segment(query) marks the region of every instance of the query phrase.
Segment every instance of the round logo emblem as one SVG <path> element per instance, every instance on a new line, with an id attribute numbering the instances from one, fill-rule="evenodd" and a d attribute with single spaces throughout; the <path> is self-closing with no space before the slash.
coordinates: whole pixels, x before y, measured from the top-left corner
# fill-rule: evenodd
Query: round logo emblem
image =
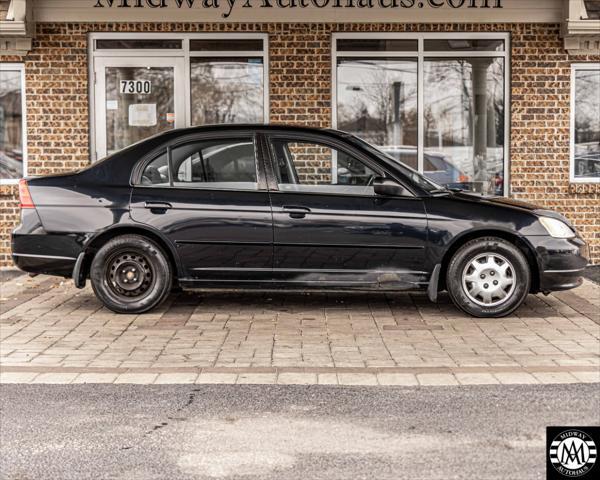
<path id="1" fill-rule="evenodd" d="M 596 461 L 597 453 L 596 445 L 592 438 L 584 432 L 574 429 L 570 429 L 562 432 L 554 438 L 551 444 L 549 454 L 552 465 L 560 474 L 566 477 L 578 477 L 586 474 L 593 466 Z"/>

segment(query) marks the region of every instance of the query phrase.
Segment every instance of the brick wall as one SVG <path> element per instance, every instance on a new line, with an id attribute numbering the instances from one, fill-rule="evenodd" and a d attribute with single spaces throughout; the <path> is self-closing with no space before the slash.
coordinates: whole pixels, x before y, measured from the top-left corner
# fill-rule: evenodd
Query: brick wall
<path id="1" fill-rule="evenodd" d="M 512 33 L 512 80 L 510 167 L 512 195 L 561 211 L 573 221 L 590 244 L 593 261 L 600 264 L 600 185 L 574 185 L 569 183 L 569 128 L 570 64 L 574 62 L 599 61 L 600 56 L 568 56 L 563 47 L 558 25 L 530 24 L 438 25 L 364 24 L 54 24 L 38 24 L 32 51 L 26 58 L 0 57 L 0 61 L 26 61 L 29 174 L 36 175 L 78 168 L 89 163 L 88 89 L 87 80 L 87 33 L 95 31 L 227 31 L 265 32 L 269 34 L 270 55 L 270 109 L 272 123 L 288 123 L 327 127 L 331 120 L 331 33 L 341 31 L 381 32 L 402 31 L 508 31 Z M 0 265 L 10 265 L 9 232 L 18 219 L 16 187 L 0 186 Z"/>

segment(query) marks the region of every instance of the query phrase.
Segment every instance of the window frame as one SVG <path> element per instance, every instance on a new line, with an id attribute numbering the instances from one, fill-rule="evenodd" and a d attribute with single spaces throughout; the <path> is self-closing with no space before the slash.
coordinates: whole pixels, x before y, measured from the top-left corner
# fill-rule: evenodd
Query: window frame
<path id="1" fill-rule="evenodd" d="M 19 71 L 21 79 L 21 105 L 22 127 L 22 176 L 16 179 L 0 178 L 0 185 L 13 185 L 17 184 L 21 178 L 27 177 L 28 173 L 27 124 L 26 96 L 25 69 L 25 63 L 0 63 L 0 72 L 5 71 Z"/>
<path id="2" fill-rule="evenodd" d="M 88 70 L 89 78 L 93 80 L 88 82 L 89 116 L 91 120 L 96 119 L 97 101 L 96 95 L 95 58 L 144 58 L 149 57 L 158 58 L 163 57 L 180 58 L 184 60 L 182 88 L 185 101 L 183 126 L 191 127 L 192 112 L 191 97 L 191 59 L 196 57 L 205 58 L 248 57 L 262 58 L 263 74 L 263 124 L 268 124 L 270 120 L 269 71 L 269 35 L 265 33 L 254 33 L 220 32 L 216 33 L 156 32 L 94 32 L 88 34 Z M 142 40 L 173 39 L 182 40 L 182 49 L 96 49 L 96 40 Z M 262 50 L 240 51 L 236 50 L 214 51 L 191 51 L 190 46 L 191 40 L 204 40 L 242 40 L 247 39 L 262 40 L 263 44 Z M 99 160 L 97 153 L 98 149 L 96 144 L 98 127 L 95 121 L 90 121 L 90 157 L 92 162 Z"/>
<path id="3" fill-rule="evenodd" d="M 575 63 L 571 64 L 571 75 L 570 80 L 571 84 L 570 89 L 570 110 L 569 145 L 569 179 L 570 183 L 586 184 L 593 184 L 600 183 L 600 177 L 575 177 L 575 128 L 576 130 L 575 118 L 576 114 L 575 110 L 576 92 L 576 74 L 578 71 L 585 70 L 600 71 L 600 62 L 588 62 L 586 63 Z"/>
<path id="4" fill-rule="evenodd" d="M 510 158 L 511 98 L 510 84 L 511 74 L 511 32 L 500 31 L 500 32 L 386 32 L 351 33 L 341 32 L 332 34 L 331 59 L 332 83 L 331 87 L 332 105 L 332 127 L 337 128 L 338 121 L 337 116 L 338 104 L 337 91 L 338 87 L 337 68 L 337 62 L 339 58 L 368 57 L 375 59 L 384 57 L 401 59 L 411 58 L 417 60 L 417 171 L 423 175 L 424 155 L 424 109 L 425 101 L 424 94 L 425 78 L 424 71 L 426 58 L 452 58 L 469 57 L 502 58 L 504 62 L 504 153 L 503 157 L 504 173 L 504 196 L 510 196 L 510 172 L 511 162 Z M 417 51 L 337 51 L 337 39 L 369 39 L 367 38 L 394 39 L 417 39 Z M 425 39 L 459 39 L 474 40 L 495 39 L 504 41 L 504 49 L 500 51 L 475 51 L 461 50 L 456 52 L 448 51 L 425 51 Z"/>

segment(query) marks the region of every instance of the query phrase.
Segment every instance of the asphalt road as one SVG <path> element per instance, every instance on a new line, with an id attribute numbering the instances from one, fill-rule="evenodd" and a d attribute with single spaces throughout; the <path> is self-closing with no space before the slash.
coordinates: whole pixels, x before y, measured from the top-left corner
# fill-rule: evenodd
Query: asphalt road
<path id="1" fill-rule="evenodd" d="M 545 478 L 545 425 L 600 425 L 600 388 L 598 384 L 537 386 L 419 387 L 362 387 L 215 385 L 138 386 L 134 385 L 1 385 L 0 390 L 0 475 L 2 479 L 196 479 L 200 478 L 321 479 L 510 479 Z"/>

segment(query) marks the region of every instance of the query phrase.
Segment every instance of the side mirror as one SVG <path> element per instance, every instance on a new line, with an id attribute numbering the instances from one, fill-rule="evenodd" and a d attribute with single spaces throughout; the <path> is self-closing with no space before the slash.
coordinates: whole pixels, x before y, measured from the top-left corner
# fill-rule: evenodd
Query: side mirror
<path id="1" fill-rule="evenodd" d="M 373 181 L 372 185 L 373 185 L 375 194 L 385 196 L 411 196 L 410 192 L 404 187 L 395 180 L 383 177 L 376 177 Z"/>

